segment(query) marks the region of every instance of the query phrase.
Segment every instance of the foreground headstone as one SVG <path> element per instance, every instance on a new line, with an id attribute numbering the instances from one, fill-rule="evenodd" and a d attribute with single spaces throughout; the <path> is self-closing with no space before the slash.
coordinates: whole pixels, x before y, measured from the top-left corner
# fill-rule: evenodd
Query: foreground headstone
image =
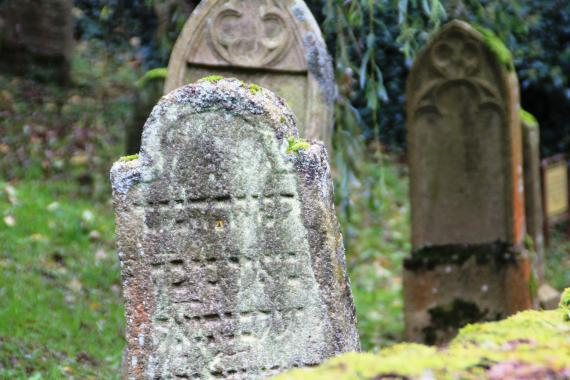
<path id="1" fill-rule="evenodd" d="M 175 46 L 170 59 L 165 93 L 206 76 L 219 75 L 226 77 L 235 77 L 249 83 L 256 83 L 274 92 L 285 100 L 297 117 L 300 136 L 323 141 L 330 150 L 333 124 L 333 104 L 336 92 L 331 59 L 328 54 L 319 27 L 303 0 L 285 0 L 281 1 L 265 0 L 203 0 L 189 18 Z"/>
<path id="2" fill-rule="evenodd" d="M 42 79 L 56 80 L 62 83 L 68 82 L 70 73 L 70 63 L 73 44 L 73 33 L 72 0 L 7 0 L 2 6 L 4 24 L 0 29 L 0 67 L 21 74 L 31 74 Z"/>
<path id="3" fill-rule="evenodd" d="M 443 28 L 415 61 L 407 86 L 407 114 L 411 191 L 413 254 L 404 264 L 404 290 L 407 339 L 437 344 L 450 339 L 459 328 L 468 323 L 484 320 L 496 320 L 531 306 L 529 287 L 530 266 L 523 242 L 525 228 L 518 84 L 510 62 L 501 62 L 485 43 L 482 35 L 464 22 L 454 21 Z"/>
<path id="4" fill-rule="evenodd" d="M 269 91 L 234 80 L 209 79 L 174 91 L 163 98 L 154 109 L 145 125 L 140 156 L 116 162 L 111 171 L 115 207 L 117 239 L 122 270 L 127 326 L 127 349 L 126 360 L 128 377 L 139 379 L 194 378 L 261 379 L 293 367 L 313 366 L 334 355 L 359 349 L 352 298 L 345 267 L 343 244 L 334 212 L 332 183 L 325 149 L 321 143 L 298 144 L 294 116 L 284 104 Z"/>

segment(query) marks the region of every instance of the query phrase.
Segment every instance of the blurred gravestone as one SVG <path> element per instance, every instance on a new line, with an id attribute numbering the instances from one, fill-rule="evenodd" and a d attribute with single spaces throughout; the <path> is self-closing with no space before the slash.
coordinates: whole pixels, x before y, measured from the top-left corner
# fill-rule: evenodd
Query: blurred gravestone
<path id="1" fill-rule="evenodd" d="M 544 226 L 541 181 L 540 139 L 540 130 L 537 121 L 529 114 L 522 111 L 523 145 L 524 169 L 525 195 L 525 210 L 527 233 L 532 241 L 532 248 L 536 254 L 536 259 L 534 265 L 539 281 L 542 282 L 544 269 L 544 237 L 543 230 Z"/>
<path id="2" fill-rule="evenodd" d="M 404 286 L 406 330 L 408 339 L 438 344 L 447 340 L 464 324 L 481 320 L 495 320 L 531 306 L 529 290 L 530 265 L 522 242 L 525 234 L 521 136 L 518 84 L 511 62 L 500 62 L 486 44 L 482 35 L 466 23 L 453 21 L 441 30 L 416 60 L 407 84 L 407 116 L 411 186 L 413 255 L 404 262 Z"/>
<path id="3" fill-rule="evenodd" d="M 2 6 L 3 21 L 2 30 L 0 30 L 0 65 L 5 69 L 20 74 L 24 74 L 41 79 L 55 80 L 61 83 L 68 83 L 70 74 L 70 62 L 73 45 L 73 25 L 72 10 L 73 4 L 71 0 L 7 0 Z"/>
<path id="4" fill-rule="evenodd" d="M 336 354 L 359 349 L 353 304 L 345 266 L 343 245 L 334 211 L 332 183 L 325 149 L 319 142 L 296 152 L 289 151 L 289 142 L 297 136 L 294 116 L 272 92 L 234 80 L 206 80 L 179 89 L 164 97 L 153 110 L 145 126 L 140 156 L 117 162 L 111 170 L 127 322 L 127 373 L 131 378 L 200 378 L 261 379 L 293 367 L 313 366 Z"/>
<path id="5" fill-rule="evenodd" d="M 333 122 L 333 104 L 336 90 L 331 60 L 327 52 L 319 27 L 310 11 L 302 0 L 286 0 L 282 1 L 264 0 L 239 1 L 235 0 L 203 0 L 191 15 L 175 45 L 170 61 L 165 93 L 209 75 L 220 75 L 224 77 L 235 77 L 249 83 L 255 83 L 271 90 L 284 99 L 298 118 L 301 137 L 322 140 L 330 150 L 331 145 Z"/>

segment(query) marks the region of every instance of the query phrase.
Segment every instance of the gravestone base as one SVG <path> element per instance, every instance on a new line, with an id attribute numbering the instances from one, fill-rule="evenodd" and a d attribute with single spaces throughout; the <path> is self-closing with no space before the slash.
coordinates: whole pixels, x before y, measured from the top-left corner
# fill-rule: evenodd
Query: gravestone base
<path id="1" fill-rule="evenodd" d="M 403 279 L 405 309 L 406 337 L 409 341 L 441 345 L 452 339 L 460 328 L 470 323 L 485 321 L 496 321 L 523 310 L 531 308 L 532 302 L 529 290 L 530 272 L 530 264 L 527 252 L 499 243 L 492 244 L 430 247 L 418 251 L 405 261 Z"/>

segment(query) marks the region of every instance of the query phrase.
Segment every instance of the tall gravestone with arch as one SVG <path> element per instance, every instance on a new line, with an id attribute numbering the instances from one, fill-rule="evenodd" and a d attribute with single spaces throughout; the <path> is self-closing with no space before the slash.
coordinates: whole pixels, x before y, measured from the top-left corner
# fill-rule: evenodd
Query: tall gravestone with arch
<path id="1" fill-rule="evenodd" d="M 235 80 L 210 80 L 182 87 L 165 96 L 153 110 L 145 126 L 140 155 L 121 160 L 113 166 L 111 173 L 126 314 L 127 349 L 124 362 L 126 378 L 147 379 L 262 379 L 294 367 L 313 366 L 334 355 L 359 349 L 354 308 L 346 271 L 343 244 L 334 210 L 334 198 L 326 151 L 321 143 L 302 144 L 302 149 L 292 151 L 288 142 L 298 139 L 294 116 L 281 100 L 267 90 Z"/>
<path id="2" fill-rule="evenodd" d="M 302 0 L 203 0 L 190 16 L 176 43 L 169 63 L 165 94 L 183 85 L 211 75 L 234 77 L 249 83 L 255 83 L 272 91 L 284 99 L 296 115 L 299 122 L 299 133 L 304 138 L 322 140 L 329 149 L 331 145 L 333 122 L 333 104 L 336 94 L 332 64 L 319 28 L 311 12 Z"/>
<path id="3" fill-rule="evenodd" d="M 413 253 L 404 263 L 404 288 L 406 331 L 409 340 L 439 343 L 450 338 L 458 328 L 470 322 L 499 319 L 532 306 L 529 288 L 530 266 L 523 242 L 525 231 L 524 194 L 518 84 L 511 62 L 501 62 L 485 41 L 484 35 L 466 23 L 453 20 L 435 36 L 415 61 L 407 85 L 407 119 L 411 190 Z"/>

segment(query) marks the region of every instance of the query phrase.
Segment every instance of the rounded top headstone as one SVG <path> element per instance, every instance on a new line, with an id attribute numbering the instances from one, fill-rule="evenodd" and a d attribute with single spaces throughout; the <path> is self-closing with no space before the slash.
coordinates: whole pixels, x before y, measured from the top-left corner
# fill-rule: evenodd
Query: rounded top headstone
<path id="1" fill-rule="evenodd" d="M 298 118 L 300 134 L 304 137 L 323 140 L 330 148 L 333 122 L 333 108 L 336 91 L 333 66 L 319 27 L 307 6 L 302 0 L 250 0 L 246 1 L 232 0 L 203 0 L 196 8 L 187 21 L 176 43 L 170 58 L 165 89 L 165 94 L 187 83 L 194 82 L 201 77 L 212 74 L 236 77 L 244 81 L 258 83 L 284 98 Z"/>

